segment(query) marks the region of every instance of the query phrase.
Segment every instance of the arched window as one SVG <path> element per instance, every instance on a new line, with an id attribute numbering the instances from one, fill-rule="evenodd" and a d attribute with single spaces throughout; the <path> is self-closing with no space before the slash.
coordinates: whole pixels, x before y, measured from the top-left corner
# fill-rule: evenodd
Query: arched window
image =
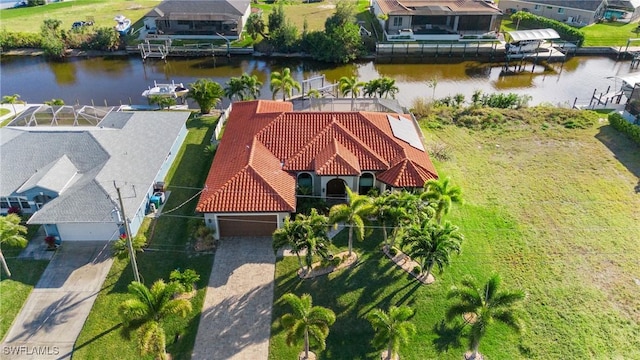
<path id="1" fill-rule="evenodd" d="M 297 180 L 297 190 L 298 194 L 303 195 L 311 195 L 313 192 L 313 180 L 312 176 L 308 173 L 302 173 L 298 175 Z"/>
<path id="2" fill-rule="evenodd" d="M 374 178 L 373 174 L 369 173 L 364 173 L 360 176 L 359 183 L 359 194 L 367 194 L 374 186 Z"/>

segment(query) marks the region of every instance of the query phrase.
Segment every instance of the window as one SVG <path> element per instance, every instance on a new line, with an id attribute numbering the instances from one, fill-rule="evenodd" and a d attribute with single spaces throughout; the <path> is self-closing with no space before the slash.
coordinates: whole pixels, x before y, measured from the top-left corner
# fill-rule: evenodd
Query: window
<path id="1" fill-rule="evenodd" d="M 559 14 L 563 14 L 564 12 L 564 8 L 558 8 L 558 12 Z"/>
<path id="2" fill-rule="evenodd" d="M 534 8 L 534 10 L 539 10 L 540 9 L 540 5 L 535 5 Z"/>
<path id="3" fill-rule="evenodd" d="M 4 209 L 8 209 L 9 208 L 9 204 L 7 198 L 3 197 L 4 198 L 0 198 L 0 208 Z"/>
<path id="4" fill-rule="evenodd" d="M 367 194 L 374 186 L 374 178 L 372 174 L 368 173 L 364 173 L 360 176 L 359 183 L 359 194 Z"/>
<path id="5" fill-rule="evenodd" d="M 9 200 L 11 208 L 12 207 L 20 208 L 20 204 L 17 198 L 13 197 L 10 197 Z"/>
<path id="6" fill-rule="evenodd" d="M 20 199 L 20 203 L 22 208 L 25 209 L 30 209 L 31 207 L 28 201 L 24 199 Z"/>
<path id="7" fill-rule="evenodd" d="M 398 27 L 402 26 L 403 20 L 403 18 L 401 17 L 394 17 L 393 20 L 393 25 L 394 27 Z"/>
<path id="8" fill-rule="evenodd" d="M 298 175 L 298 182 L 297 186 L 298 190 L 298 194 L 303 195 L 311 195 L 313 192 L 313 180 L 311 175 L 307 173 L 302 173 Z"/>
<path id="9" fill-rule="evenodd" d="M 549 9 L 552 9 L 552 6 L 548 6 L 545 8 Z"/>

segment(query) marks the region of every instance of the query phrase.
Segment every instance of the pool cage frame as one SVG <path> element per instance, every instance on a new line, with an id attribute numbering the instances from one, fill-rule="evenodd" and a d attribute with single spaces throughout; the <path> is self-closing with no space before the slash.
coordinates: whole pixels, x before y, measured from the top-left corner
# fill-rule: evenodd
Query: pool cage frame
<path id="1" fill-rule="evenodd" d="M 99 107 L 86 105 L 82 106 L 63 105 L 62 106 L 41 104 L 28 107 L 14 118 L 7 126 L 97 126 L 102 119 L 117 107 Z"/>

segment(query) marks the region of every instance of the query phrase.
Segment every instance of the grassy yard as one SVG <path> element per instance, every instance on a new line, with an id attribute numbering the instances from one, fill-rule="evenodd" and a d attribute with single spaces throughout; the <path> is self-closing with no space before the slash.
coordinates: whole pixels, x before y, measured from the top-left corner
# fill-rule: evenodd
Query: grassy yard
<path id="1" fill-rule="evenodd" d="M 585 42 L 582 46 L 625 46 L 629 38 L 636 38 L 640 37 L 640 33 L 635 31 L 638 26 L 638 22 L 627 24 L 617 22 L 611 23 L 606 23 L 595 24 L 582 28 L 581 30 L 585 35 Z M 640 42 L 635 42 L 630 44 L 633 46 L 639 46 Z"/>
<path id="2" fill-rule="evenodd" d="M 490 329 L 480 349 L 489 359 L 570 359 L 582 358 L 605 359 L 640 358 L 640 271 L 638 267 L 640 223 L 640 149 L 605 123 L 590 129 L 577 130 L 531 125 L 518 128 L 476 131 L 450 126 L 437 130 L 424 130 L 428 142 L 442 142 L 450 147 L 452 161 L 435 163 L 442 176 L 449 176 L 463 188 L 466 205 L 454 209 L 449 218 L 466 236 L 462 254 L 453 258 L 451 266 L 430 286 L 419 285 L 378 251 L 382 237 L 376 232 L 355 246 L 361 255 L 360 262 L 352 269 L 312 280 L 300 281 L 294 276 L 296 258 L 279 259 L 276 269 L 276 299 L 286 292 L 311 293 L 315 304 L 332 308 L 338 316 L 320 359 L 379 359 L 379 352 L 370 346 L 373 330 L 363 316 L 375 307 L 387 308 L 391 304 L 408 304 L 416 310 L 414 320 L 419 332 L 401 351 L 402 359 L 460 359 L 466 348 L 466 328 L 442 323 L 449 302 L 446 298 L 447 291 L 467 273 L 484 280 L 492 273 L 501 273 L 505 288 L 519 288 L 528 293 L 523 308 L 526 329 L 524 335 L 517 335 L 500 325 Z M 275 304 L 270 359 L 294 358 L 299 349 L 286 347 L 278 319 L 287 309 Z M 346 241 L 344 231 L 335 241 L 343 247 Z"/>
<path id="3" fill-rule="evenodd" d="M 48 18 L 58 19 L 62 21 L 61 29 L 69 30 L 74 22 L 88 20 L 91 16 L 95 22 L 94 27 L 108 27 L 115 26 L 114 16 L 121 14 L 129 18 L 134 22 L 141 18 L 148 12 L 158 5 L 160 1 L 153 0 L 75 0 L 48 4 L 44 6 L 0 10 L 0 17 L 2 21 L 2 28 L 10 31 L 33 32 L 39 32 L 43 21 Z"/>
<path id="4" fill-rule="evenodd" d="M 200 220 L 187 218 L 193 216 L 197 197 L 178 210 L 157 219 L 155 224 L 147 219 L 143 225 L 150 243 L 149 248 L 138 257 L 138 266 L 144 283 L 149 285 L 159 278 L 167 280 L 171 270 L 192 268 L 200 274 L 201 280 L 197 285 L 199 290 L 193 300 L 193 311 L 186 319 L 170 318 L 166 323 L 168 351 L 172 354 L 173 359 L 189 359 L 195 339 L 206 286 L 211 269 L 213 258 L 212 254 L 199 254 L 193 251 L 190 241 L 191 235 Z M 128 261 L 115 260 L 109 274 L 75 345 L 74 358 L 83 359 L 109 358 L 114 359 L 140 359 L 136 337 L 126 341 L 121 334 L 122 326 L 117 310 L 121 302 L 127 298 L 127 286 L 134 278 Z M 203 186 L 211 160 L 203 151 L 211 136 L 215 122 L 215 118 L 196 118 L 188 121 L 189 134 L 167 178 L 168 189 L 171 193 L 165 206 L 165 211 L 179 206 L 198 192 L 195 188 Z"/>
<path id="5" fill-rule="evenodd" d="M 7 278 L 1 269 L 0 272 L 0 341 L 4 338 L 12 323 L 24 304 L 28 296 L 44 271 L 49 262 L 45 260 L 36 260 L 18 259 L 16 258 L 22 250 L 21 248 L 8 247 L 4 247 L 2 251 L 7 261 L 8 267 L 12 274 L 12 278 Z M 28 232 L 26 238 L 31 239 L 37 231 L 40 226 L 27 226 Z"/>

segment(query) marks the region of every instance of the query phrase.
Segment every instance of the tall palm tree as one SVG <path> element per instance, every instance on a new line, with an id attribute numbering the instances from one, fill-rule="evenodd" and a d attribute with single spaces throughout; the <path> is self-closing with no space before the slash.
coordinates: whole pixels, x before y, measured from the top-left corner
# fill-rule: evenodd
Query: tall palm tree
<path id="1" fill-rule="evenodd" d="M 206 78 L 202 78 L 191 84 L 188 85 L 190 89 L 187 96 L 195 100 L 200 107 L 202 114 L 208 114 L 215 105 L 217 105 L 225 94 L 223 89 L 218 83 Z"/>
<path id="2" fill-rule="evenodd" d="M 390 208 L 393 209 L 390 213 L 389 223 L 393 228 L 391 245 L 395 244 L 396 240 L 401 232 L 403 231 L 404 226 L 413 221 L 421 219 L 422 207 L 423 209 L 422 202 L 418 196 L 405 190 L 400 191 L 393 191 L 386 200 Z"/>
<path id="3" fill-rule="evenodd" d="M 20 103 L 23 102 L 19 100 L 20 96 L 19 94 L 12 94 L 14 95 L 9 95 L 3 96 L 1 104 L 11 104 L 12 106 L 13 112 L 15 116 L 16 113 L 15 105 L 16 103 Z"/>
<path id="4" fill-rule="evenodd" d="M 380 79 L 379 86 L 377 90 L 380 97 L 387 98 L 390 94 L 393 99 L 395 99 L 395 95 L 399 92 L 399 88 L 395 84 L 395 79 L 390 78 L 385 76 Z"/>
<path id="5" fill-rule="evenodd" d="M 16 214 L 11 213 L 5 216 L 0 216 L 0 261 L 4 270 L 8 277 L 12 276 L 2 252 L 1 246 L 7 245 L 10 246 L 23 248 L 27 246 L 28 242 L 24 236 L 27 232 L 27 227 L 20 225 L 21 218 Z"/>
<path id="6" fill-rule="evenodd" d="M 304 266 L 302 261 L 301 254 L 305 247 L 304 241 L 303 240 L 305 233 L 303 225 L 300 221 L 293 220 L 289 217 L 286 217 L 282 226 L 274 231 L 272 236 L 273 240 L 272 246 L 275 252 L 279 249 L 286 246 L 290 247 L 292 252 L 296 254 L 299 264 L 301 270 L 304 270 Z"/>
<path id="7" fill-rule="evenodd" d="M 241 80 L 244 86 L 244 91 L 245 99 L 256 99 L 260 96 L 263 83 L 259 81 L 257 75 L 249 75 L 245 73 L 241 75 Z"/>
<path id="8" fill-rule="evenodd" d="M 309 97 L 312 109 L 313 108 L 317 108 L 315 109 L 319 111 L 321 108 L 322 103 L 316 99 L 318 99 L 323 96 L 322 95 L 318 89 L 309 89 L 308 93 L 307 91 L 307 96 Z M 316 104 L 313 103 L 316 102 Z"/>
<path id="9" fill-rule="evenodd" d="M 231 101 L 235 98 L 240 101 L 245 100 L 245 89 L 243 81 L 240 77 L 232 77 L 225 83 L 224 93 L 227 98 Z"/>
<path id="10" fill-rule="evenodd" d="M 133 297 L 121 303 L 119 310 L 123 320 L 125 332 L 137 329 L 139 337 L 139 344 L 142 355 L 151 354 L 157 359 L 167 359 L 165 332 L 162 326 L 162 320 L 171 315 L 177 315 L 185 318 L 192 309 L 191 302 L 185 299 L 180 299 L 173 297 L 182 290 L 179 284 L 174 282 L 167 284 L 161 279 L 155 282 L 150 288 L 139 282 L 132 282 L 128 287 L 128 291 Z"/>
<path id="11" fill-rule="evenodd" d="M 312 297 L 308 294 L 303 294 L 300 298 L 292 293 L 288 293 L 282 296 L 281 300 L 289 304 L 294 312 L 282 315 L 281 323 L 287 331 L 286 342 L 289 346 L 298 343 L 303 339 L 304 343 L 305 360 L 309 358 L 309 349 L 312 342 L 322 350 L 326 348 L 326 339 L 328 335 L 330 326 L 335 322 L 336 318 L 335 314 L 332 310 L 322 307 L 312 305 Z"/>
<path id="12" fill-rule="evenodd" d="M 409 306 L 391 306 L 387 313 L 381 309 L 373 309 L 366 317 L 369 321 L 376 332 L 372 342 L 375 347 L 387 347 L 387 353 L 386 360 L 391 360 L 398 351 L 401 343 L 408 343 L 409 338 L 416 333 L 416 328 L 414 324 L 408 321 L 413 316 L 414 312 Z"/>
<path id="13" fill-rule="evenodd" d="M 293 89 L 298 89 L 296 90 L 301 91 L 301 87 L 300 83 L 295 80 L 292 76 L 289 68 L 284 68 L 282 73 L 278 72 L 272 72 L 270 78 L 270 88 L 273 94 L 274 101 L 278 92 L 282 92 L 283 100 L 284 102 L 287 96 L 291 97 Z"/>
<path id="14" fill-rule="evenodd" d="M 438 180 L 432 179 L 427 181 L 424 186 L 426 191 L 421 196 L 421 198 L 434 204 L 436 212 L 435 216 L 437 221 L 440 222 L 443 216 L 449 213 L 452 203 L 463 204 L 462 192 L 460 187 L 451 185 L 449 176 L 448 178 Z"/>
<path id="15" fill-rule="evenodd" d="M 348 239 L 349 257 L 352 253 L 353 236 L 354 230 L 358 240 L 361 241 L 364 239 L 365 231 L 365 227 L 364 227 L 366 219 L 373 211 L 373 206 L 371 198 L 365 195 L 360 195 L 354 192 L 348 187 L 345 188 L 348 196 L 348 204 L 339 204 L 335 205 L 330 209 L 329 218 L 329 223 L 336 224 L 343 221 L 349 228 Z"/>
<path id="16" fill-rule="evenodd" d="M 351 110 L 354 110 L 355 98 L 359 96 L 361 88 L 365 85 L 363 82 L 359 82 L 356 76 L 349 77 L 345 76 L 340 78 L 338 88 L 341 95 L 344 96 L 351 94 Z"/>
<path id="17" fill-rule="evenodd" d="M 404 237 L 404 243 L 408 248 L 408 252 L 412 259 L 420 260 L 421 269 L 426 278 L 428 278 L 434 266 L 437 266 L 441 272 L 445 266 L 448 265 L 452 252 L 459 253 L 461 244 L 464 238 L 462 234 L 458 232 L 458 227 L 446 221 L 443 226 L 430 220 L 423 220 L 422 224 L 414 224 L 410 226 Z"/>
<path id="18" fill-rule="evenodd" d="M 470 336 L 470 354 L 465 358 L 470 359 L 476 359 L 479 354 L 479 345 L 487 330 L 496 321 L 501 322 L 518 332 L 522 330 L 522 323 L 515 305 L 526 297 L 523 291 L 517 290 L 499 290 L 501 282 L 500 276 L 496 274 L 491 277 L 483 287 L 478 286 L 476 280 L 468 276 L 462 280 L 462 288 L 453 287 L 448 294 L 448 298 L 455 298 L 459 300 L 449 308 L 446 315 L 447 319 L 451 320 L 458 316 L 470 313 L 475 314 L 475 321 L 472 325 Z"/>

